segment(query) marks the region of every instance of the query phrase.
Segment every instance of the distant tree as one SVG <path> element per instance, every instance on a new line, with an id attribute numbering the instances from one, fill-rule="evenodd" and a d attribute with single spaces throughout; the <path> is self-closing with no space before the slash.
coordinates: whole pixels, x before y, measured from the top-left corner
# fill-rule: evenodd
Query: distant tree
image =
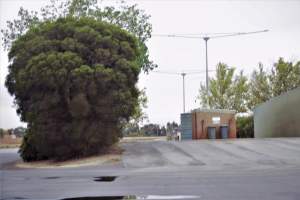
<path id="1" fill-rule="evenodd" d="M 174 122 L 167 122 L 166 127 L 167 134 L 168 133 L 172 133 L 170 134 L 175 133 L 178 131 L 179 127 L 179 126 L 176 122 L 172 121 Z"/>
<path id="2" fill-rule="evenodd" d="M 140 129 L 140 128 L 137 124 L 129 123 L 127 124 L 122 129 L 122 136 L 142 136 Z"/>
<path id="3" fill-rule="evenodd" d="M 160 125 L 151 123 L 149 124 L 145 124 L 142 128 L 141 126 L 141 131 L 144 135 L 151 136 L 160 136 L 161 134 L 161 130 Z"/>
<path id="4" fill-rule="evenodd" d="M 8 135 L 12 135 L 13 133 L 13 129 L 11 128 L 9 129 L 7 129 L 6 132 Z"/>
<path id="5" fill-rule="evenodd" d="M 24 136 L 26 132 L 26 128 L 22 127 L 18 127 L 14 129 L 13 128 L 13 133 L 18 137 L 23 137 Z"/>
<path id="6" fill-rule="evenodd" d="M 248 84 L 247 79 L 241 71 L 239 75 L 234 76 L 235 68 L 229 68 L 225 63 L 220 63 L 217 65 L 216 78 L 209 79 L 209 87 L 208 94 L 205 86 L 201 85 L 198 98 L 202 106 L 215 109 L 230 109 L 235 110 L 239 112 L 245 112 L 247 109 L 246 101 L 247 101 Z"/>
<path id="7" fill-rule="evenodd" d="M 5 133 L 5 130 L 4 129 L 0 128 L 0 138 L 3 138 Z"/>
<path id="8" fill-rule="evenodd" d="M 21 7 L 18 13 L 18 18 L 11 21 L 7 21 L 7 28 L 1 30 L 4 37 L 2 39 L 4 48 L 9 49 L 13 41 L 14 41 L 23 35 L 27 30 L 40 24 L 46 21 L 54 21 L 60 18 L 71 17 L 89 17 L 99 21 L 104 21 L 118 26 L 126 30 L 134 35 L 138 38 L 138 45 L 141 52 L 138 58 L 138 62 L 141 64 L 144 71 L 147 72 L 158 66 L 149 60 L 149 52 L 146 43 L 151 36 L 152 26 L 149 22 L 150 15 L 145 14 L 144 10 L 139 9 L 136 4 L 134 5 L 126 5 L 125 1 L 115 1 L 120 3 L 118 7 L 110 6 L 104 6 L 101 1 L 95 0 L 50 0 L 50 4 L 41 8 L 40 12 L 27 10 Z"/>
<path id="9" fill-rule="evenodd" d="M 263 64 L 259 64 L 259 71 L 256 70 L 252 73 L 249 90 L 249 100 L 248 105 L 250 109 L 254 108 L 259 104 L 267 101 L 270 99 L 290 90 L 300 86 L 300 62 L 296 62 L 294 65 L 292 62 L 285 62 L 283 58 L 279 58 L 279 60 L 272 66 L 271 73 L 267 73 L 263 68 Z"/>
<path id="10" fill-rule="evenodd" d="M 178 125 L 177 123 L 173 122 L 172 123 L 168 122 L 167 125 L 168 126 L 160 126 L 159 124 L 155 124 L 151 123 L 143 125 L 140 129 L 140 131 L 142 135 L 151 136 L 166 136 L 168 132 L 169 133 L 173 131 L 171 130 L 177 131 L 179 126 Z"/>
<path id="11" fill-rule="evenodd" d="M 243 71 L 240 71 L 239 75 L 237 75 L 235 76 L 233 84 L 231 88 L 231 94 L 229 98 L 229 104 L 232 105 L 227 107 L 230 109 L 235 110 L 238 112 L 246 112 L 247 110 L 247 104 L 249 97 L 248 90 L 249 88 L 248 79 L 247 77 L 243 75 Z"/>
<path id="12" fill-rule="evenodd" d="M 209 89 L 207 93 L 206 86 L 201 85 L 198 98 L 200 100 L 201 106 L 216 109 L 230 109 L 235 110 L 238 112 L 246 112 L 254 109 L 257 105 L 267 101 L 272 98 L 300 86 L 300 61 L 294 63 L 292 62 L 286 62 L 283 58 L 279 58 L 279 60 L 274 64 L 270 73 L 266 72 L 261 62 L 259 65 L 259 69 L 253 71 L 249 80 L 241 71 L 239 75 L 234 75 L 235 69 L 233 68 L 228 68 L 227 64 L 220 63 L 217 65 L 216 78 L 209 79 Z"/>
<path id="13" fill-rule="evenodd" d="M 300 61 L 294 64 L 291 62 L 285 62 L 283 58 L 279 58 L 278 62 L 274 63 L 271 73 L 269 76 L 270 84 L 271 82 L 273 96 L 277 96 L 283 93 L 300 86 Z"/>
<path id="14" fill-rule="evenodd" d="M 147 97 L 145 91 L 145 87 L 144 89 L 140 91 L 140 94 L 138 100 L 138 104 L 136 104 L 133 115 L 130 117 L 129 121 L 124 121 L 123 126 L 123 135 L 142 135 L 141 131 L 140 130 L 140 125 L 143 124 L 144 121 L 148 119 L 148 117 L 144 110 L 146 107 L 147 109 Z"/>
<path id="15" fill-rule="evenodd" d="M 23 35 L 13 42 L 9 55 L 10 62 L 6 85 L 10 94 L 14 95 L 18 113 L 22 121 L 27 122 L 28 128 L 21 147 L 21 156 L 26 161 L 46 159 L 65 159 L 95 154 L 102 151 L 117 141 L 121 132 L 122 122 L 127 121 L 133 115 L 138 104 L 139 91 L 136 86 L 141 68 L 139 57 L 141 51 L 137 39 L 126 31 L 116 26 L 95 20 L 94 18 L 84 17 L 79 18 L 69 17 L 41 23 L 31 28 Z"/>
<path id="16" fill-rule="evenodd" d="M 166 127 L 164 126 L 162 126 L 160 130 L 160 135 L 162 136 L 166 136 L 167 132 Z"/>
<path id="17" fill-rule="evenodd" d="M 144 110 L 145 109 L 147 108 L 147 102 L 148 100 L 145 92 L 145 88 L 142 90 L 140 90 L 138 101 L 138 103 L 135 107 L 134 113 L 131 117 L 129 121 L 129 123 L 131 123 L 137 125 L 141 124 L 142 123 L 146 120 L 148 119 L 148 117 Z"/>
<path id="18" fill-rule="evenodd" d="M 267 73 L 264 69 L 262 64 L 260 62 L 259 67 L 259 69 L 254 71 L 251 76 L 251 78 L 249 82 L 249 97 L 248 106 L 251 111 L 255 106 L 268 100 L 273 96 L 272 93 L 272 87 L 269 79 L 269 75 Z"/>

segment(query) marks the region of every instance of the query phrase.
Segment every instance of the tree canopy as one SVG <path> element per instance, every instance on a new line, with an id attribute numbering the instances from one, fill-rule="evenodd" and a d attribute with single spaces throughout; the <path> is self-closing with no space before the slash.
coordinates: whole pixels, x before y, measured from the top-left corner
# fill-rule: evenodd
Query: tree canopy
<path id="1" fill-rule="evenodd" d="M 234 75 L 235 68 L 230 68 L 224 63 L 217 64 L 216 77 L 209 80 L 209 85 L 208 94 L 205 86 L 201 85 L 198 98 L 200 101 L 201 106 L 216 109 L 232 109 L 238 112 L 245 112 L 253 110 L 258 104 L 265 102 L 272 98 L 290 90 L 300 86 L 300 62 L 286 62 L 283 58 L 279 58 L 277 62 L 272 67 L 270 72 L 266 71 L 261 63 L 259 63 L 259 69 L 253 71 L 249 80 L 241 71 L 238 75 Z"/>
<path id="2" fill-rule="evenodd" d="M 242 72 L 238 75 L 234 76 L 235 68 L 229 68 L 225 63 L 218 63 L 216 73 L 216 78 L 211 78 L 209 81 L 209 89 L 207 95 L 207 90 L 205 86 L 201 85 L 198 98 L 200 101 L 202 106 L 217 109 L 229 109 L 236 110 L 239 112 L 243 112 L 247 109 L 244 104 L 244 100 L 247 96 L 247 90 L 248 86 L 247 79 Z"/>
<path id="3" fill-rule="evenodd" d="M 89 17 L 99 21 L 104 21 L 118 26 L 134 35 L 138 40 L 138 45 L 141 52 L 138 58 L 139 63 L 142 65 L 142 69 L 147 72 L 158 66 L 149 59 L 149 53 L 146 44 L 147 40 L 151 37 L 152 26 L 149 22 L 150 15 L 148 15 L 135 4 L 133 5 L 128 5 L 123 1 L 116 1 L 118 6 L 105 6 L 102 1 L 94 0 L 50 0 L 50 4 L 43 7 L 38 11 L 31 10 L 31 11 L 21 7 L 18 13 L 18 18 L 11 21 L 7 21 L 7 28 L 2 30 L 1 31 L 3 35 L 2 39 L 4 48 L 9 50 L 13 41 L 14 41 L 24 34 L 27 30 L 40 24 L 46 21 L 54 21 L 60 18 L 70 17 L 74 17 L 78 18 L 83 17 Z"/>
<path id="4" fill-rule="evenodd" d="M 142 52 L 138 39 L 119 27 L 87 17 L 68 17 L 44 22 L 32 27 L 28 31 L 13 42 L 9 54 L 10 63 L 9 68 L 9 73 L 6 80 L 6 86 L 10 94 L 14 95 L 18 113 L 23 121 L 28 123 L 28 128 L 21 149 L 21 155 L 25 161 L 54 158 L 55 159 L 65 159 L 99 153 L 117 141 L 120 134 L 121 122 L 126 121 L 134 114 L 138 102 L 139 90 L 135 87 L 142 66 L 138 60 Z"/>
<path id="5" fill-rule="evenodd" d="M 250 98 L 248 104 L 249 109 L 252 109 L 259 104 L 265 102 L 274 97 L 281 95 L 281 94 L 300 86 L 300 61 L 294 63 L 285 61 L 283 58 L 279 58 L 277 62 L 274 63 L 271 69 L 271 73 L 266 71 L 261 63 L 259 65 L 259 70 L 254 70 L 251 77 L 250 81 L 249 94 Z"/>
<path id="6" fill-rule="evenodd" d="M 272 87 L 272 92 L 273 96 L 277 96 L 281 94 L 297 87 L 300 86 L 300 61 L 294 64 L 293 62 L 286 62 L 283 58 L 279 58 L 278 62 L 274 63 L 274 65 L 268 78 Z"/>
<path id="7" fill-rule="evenodd" d="M 253 71 L 251 77 L 250 76 L 249 91 L 249 96 L 252 98 L 249 98 L 248 104 L 248 108 L 251 109 L 255 108 L 255 106 L 268 100 L 273 96 L 272 93 L 272 88 L 270 82 L 269 77 L 267 73 L 264 69 L 263 65 L 260 62 L 259 64 L 259 69 Z"/>

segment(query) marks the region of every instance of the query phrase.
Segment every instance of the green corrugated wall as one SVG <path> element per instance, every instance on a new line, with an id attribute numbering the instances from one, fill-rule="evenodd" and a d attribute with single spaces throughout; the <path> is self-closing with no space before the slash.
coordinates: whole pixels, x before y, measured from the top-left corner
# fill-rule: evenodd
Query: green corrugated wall
<path id="1" fill-rule="evenodd" d="M 254 134 L 256 138 L 273 137 L 300 137 L 300 87 L 297 88 L 272 99 L 262 104 L 255 108 L 254 113 Z"/>

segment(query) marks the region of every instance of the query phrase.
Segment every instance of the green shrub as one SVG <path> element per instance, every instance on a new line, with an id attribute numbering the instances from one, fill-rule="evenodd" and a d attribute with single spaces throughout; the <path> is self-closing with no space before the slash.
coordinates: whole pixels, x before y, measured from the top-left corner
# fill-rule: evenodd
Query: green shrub
<path id="1" fill-rule="evenodd" d="M 23 138 L 23 140 L 19 150 L 19 152 L 24 161 L 27 161 L 38 160 L 38 153 L 36 147 L 35 149 L 36 144 L 35 143 L 33 134 L 27 131 Z"/>
<path id="2" fill-rule="evenodd" d="M 63 160 L 96 154 L 102 152 L 107 148 L 117 142 L 120 135 L 122 121 L 128 121 L 133 114 L 138 101 L 139 91 L 136 86 L 141 68 L 138 59 L 141 51 L 136 38 L 118 27 L 90 18 L 62 18 L 55 21 L 47 21 L 31 28 L 14 42 L 9 53 L 10 64 L 6 84 L 10 94 L 14 96 L 17 107 L 17 111 L 23 121 L 28 123 L 28 129 L 20 151 L 22 158 L 26 161 L 49 159 Z"/>
<path id="3" fill-rule="evenodd" d="M 0 138 L 3 138 L 5 133 L 5 130 L 4 129 L 0 128 Z"/>
<path id="4" fill-rule="evenodd" d="M 237 117 L 236 121 L 237 129 L 237 137 L 240 138 L 253 138 L 254 136 L 254 126 L 253 115 L 249 116 L 245 116 Z"/>

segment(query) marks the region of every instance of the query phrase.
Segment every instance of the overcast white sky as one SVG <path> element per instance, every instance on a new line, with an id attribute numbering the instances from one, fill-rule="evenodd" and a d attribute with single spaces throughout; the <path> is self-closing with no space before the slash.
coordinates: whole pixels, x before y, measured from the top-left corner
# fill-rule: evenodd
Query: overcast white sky
<path id="1" fill-rule="evenodd" d="M 211 40 L 208 44 L 209 67 L 212 71 L 218 62 L 223 62 L 229 65 L 242 69 L 248 74 L 261 62 L 269 69 L 280 56 L 291 61 L 300 60 L 300 1 L 269 0 L 263 1 L 233 1 L 217 0 L 213 1 L 195 0 L 143 0 L 135 1 L 131 0 L 128 4 L 137 3 L 143 9 L 152 16 L 150 20 L 153 26 L 153 34 L 193 34 L 207 32 L 242 32 L 269 29 L 270 32 L 259 34 Z M 150 122 L 164 124 L 168 121 L 178 121 L 182 110 L 182 78 L 178 75 L 170 75 L 151 73 L 147 75 L 140 75 L 139 88 L 146 88 L 146 93 L 148 97 L 148 106 L 146 110 Z M 159 65 L 158 70 L 177 72 L 196 70 L 205 71 L 205 50 L 204 41 L 200 39 L 166 38 L 153 37 L 148 44 L 151 58 Z M 4 85 L 8 62 L 6 53 L 1 48 L 0 55 L 0 128 L 8 128 L 15 127 L 21 124 L 13 106 L 13 98 L 9 96 Z M 0 0 L 0 27 L 4 29 L 6 20 L 15 18 L 20 6 L 36 10 L 49 2 L 46 0 Z M 205 83 L 205 74 L 186 76 L 186 111 L 199 107 L 199 102 L 195 102 L 200 83 Z M 211 77 L 215 73 L 210 73 Z"/>

